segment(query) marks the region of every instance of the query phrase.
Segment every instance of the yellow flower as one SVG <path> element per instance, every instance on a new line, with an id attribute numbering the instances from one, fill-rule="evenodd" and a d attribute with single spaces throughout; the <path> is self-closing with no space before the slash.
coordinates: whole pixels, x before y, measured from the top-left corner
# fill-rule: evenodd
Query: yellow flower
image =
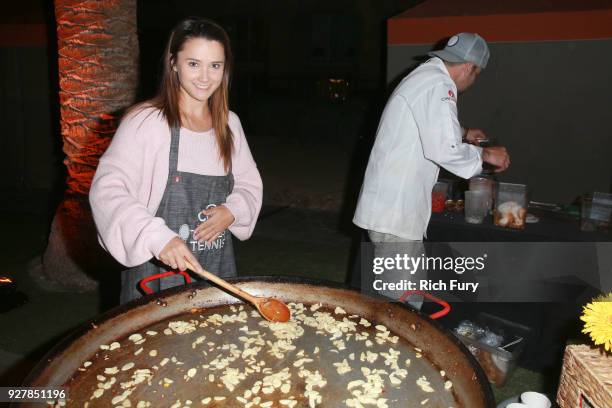
<path id="1" fill-rule="evenodd" d="M 612 292 L 605 296 L 601 296 L 593 299 L 592 303 L 587 304 L 583 309 L 583 314 L 580 319 L 586 323 L 582 332 L 589 335 L 595 345 L 603 345 L 606 351 L 612 352 Z"/>

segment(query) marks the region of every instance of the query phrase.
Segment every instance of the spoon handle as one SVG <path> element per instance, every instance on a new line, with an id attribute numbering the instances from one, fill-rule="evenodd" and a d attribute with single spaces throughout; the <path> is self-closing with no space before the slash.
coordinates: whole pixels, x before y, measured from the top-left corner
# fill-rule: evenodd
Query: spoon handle
<path id="1" fill-rule="evenodd" d="M 194 265 L 185 259 L 188 270 L 189 269 L 200 276 L 213 282 L 222 287 L 228 291 L 242 298 L 251 303 L 256 304 L 258 299 L 254 296 L 244 291 L 236 286 L 231 284 L 223 279 L 204 269 L 198 264 Z"/>

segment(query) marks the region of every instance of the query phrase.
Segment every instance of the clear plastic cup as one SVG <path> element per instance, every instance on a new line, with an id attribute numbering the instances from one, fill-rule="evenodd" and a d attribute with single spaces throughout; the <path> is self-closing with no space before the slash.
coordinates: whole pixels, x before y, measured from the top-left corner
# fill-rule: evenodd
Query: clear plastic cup
<path id="1" fill-rule="evenodd" d="M 487 215 L 489 210 L 489 195 L 487 191 L 483 190 L 478 190 L 474 191 L 465 191 L 465 221 L 469 223 L 478 224 L 482 223 L 484 219 Z"/>
<path id="2" fill-rule="evenodd" d="M 489 178 L 480 176 L 476 176 L 469 180 L 469 191 L 486 191 L 488 196 L 488 209 L 490 210 L 492 209 L 493 201 L 494 184 L 495 184 L 494 180 Z"/>

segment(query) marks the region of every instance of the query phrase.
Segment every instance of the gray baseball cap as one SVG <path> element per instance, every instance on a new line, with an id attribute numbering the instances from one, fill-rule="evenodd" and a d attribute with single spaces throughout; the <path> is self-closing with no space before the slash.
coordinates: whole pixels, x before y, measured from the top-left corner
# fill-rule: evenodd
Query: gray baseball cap
<path id="1" fill-rule="evenodd" d="M 482 37 L 475 33 L 470 33 L 465 32 L 452 35 L 443 49 L 429 52 L 428 55 L 438 57 L 445 61 L 462 63 L 463 62 L 471 62 L 483 69 L 486 67 L 490 54 L 486 41 Z"/>

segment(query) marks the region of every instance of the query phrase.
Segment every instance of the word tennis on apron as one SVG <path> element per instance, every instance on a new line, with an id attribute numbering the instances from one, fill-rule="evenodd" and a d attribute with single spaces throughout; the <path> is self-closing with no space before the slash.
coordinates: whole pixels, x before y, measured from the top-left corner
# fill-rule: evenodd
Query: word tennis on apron
<path id="1" fill-rule="evenodd" d="M 207 251 L 220 249 L 224 247 L 226 239 L 225 240 L 226 231 L 223 231 L 214 241 L 202 243 L 196 240 L 193 236 L 196 226 L 192 228 L 187 224 L 182 224 L 179 228 L 178 234 L 185 242 L 192 251 L 192 252 L 199 251 Z M 200 223 L 207 221 L 208 217 L 203 212 L 199 212 L 196 217 Z M 208 204 L 206 210 L 217 206 L 214 204 Z"/>

